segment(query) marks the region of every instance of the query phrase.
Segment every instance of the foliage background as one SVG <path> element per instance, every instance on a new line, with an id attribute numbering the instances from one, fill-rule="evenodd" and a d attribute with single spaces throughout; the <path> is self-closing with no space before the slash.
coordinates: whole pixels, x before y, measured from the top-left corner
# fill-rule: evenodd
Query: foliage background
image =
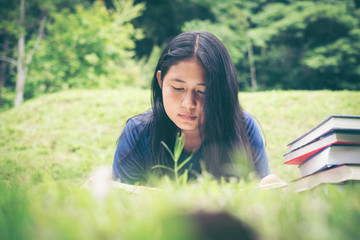
<path id="1" fill-rule="evenodd" d="M 343 90 L 360 90 L 360 2 L 356 0 L 316 0 L 312 1 L 296 0 L 257 0 L 253 1 L 241 0 L 216 1 L 212 0 L 176 0 L 172 1 L 138 0 L 102 0 L 70 1 L 64 0 L 48 1 L 26 0 L 26 22 L 24 30 L 18 27 L 19 6 L 17 1 L 0 0 L 1 9 L 0 38 L 1 59 L 10 58 L 17 60 L 17 39 L 19 31 L 26 31 L 26 53 L 29 53 L 36 39 L 40 18 L 44 13 L 49 16 L 46 25 L 45 35 L 38 48 L 30 65 L 25 90 L 25 100 L 41 94 L 71 88 L 111 88 L 121 85 L 148 87 L 158 57 L 165 44 L 182 31 L 193 30 L 206 30 L 215 34 L 224 42 L 237 68 L 240 90 L 252 90 L 250 67 L 254 69 L 258 90 L 279 89 L 294 89 L 313 90 L 320 89 Z M 16 66 L 6 61 L 1 61 L 0 87 L 2 108 L 11 107 L 13 94 L 15 90 Z"/>

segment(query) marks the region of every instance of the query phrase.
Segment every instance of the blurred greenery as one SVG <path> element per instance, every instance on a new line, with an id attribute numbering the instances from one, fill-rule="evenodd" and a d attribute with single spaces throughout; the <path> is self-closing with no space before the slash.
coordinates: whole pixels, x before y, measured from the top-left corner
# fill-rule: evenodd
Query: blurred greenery
<path id="1" fill-rule="evenodd" d="M 226 182 L 217 182 L 208 175 L 203 175 L 196 181 L 178 187 L 173 181 L 166 178 L 160 179 L 157 185 L 159 191 L 131 193 L 121 189 L 113 189 L 103 201 L 93 196 L 93 191 L 81 189 L 95 167 L 102 165 L 111 165 L 117 140 L 128 118 L 150 108 L 150 90 L 128 87 L 120 87 L 113 90 L 69 90 L 42 96 L 27 102 L 15 109 L 9 109 L 0 113 L 0 228 L 0 239 L 170 239 L 166 236 L 176 236 L 190 239 L 194 225 L 178 222 L 172 223 L 168 220 L 187 213 L 202 212 L 225 212 L 247 224 L 257 232 L 262 239 L 357 239 L 360 220 L 360 185 L 353 183 L 341 185 L 324 185 L 310 191 L 299 193 L 277 190 L 262 190 L 257 187 L 257 179 Z M 284 165 L 282 155 L 287 151 L 286 144 L 316 125 L 331 114 L 349 114 L 360 115 L 360 91 L 265 91 L 252 93 L 240 92 L 240 101 L 245 110 L 253 114 L 261 124 L 266 139 L 271 171 L 288 182 L 298 177 L 298 169 L 294 166 Z"/>
<path id="2" fill-rule="evenodd" d="M 37 48 L 30 64 L 24 92 L 26 100 L 44 93 L 74 88 L 111 88 L 122 85 L 149 87 L 155 65 L 162 49 L 171 39 L 182 31 L 193 30 L 204 30 L 212 32 L 221 39 L 229 51 L 237 70 L 240 90 L 300 89 L 305 90 L 329 89 L 334 90 L 360 90 L 360 2 L 356 0 L 272 0 L 227 0 L 223 1 L 209 0 L 96 0 L 76 1 L 62 0 L 50 1 L 26 0 L 25 4 L 26 12 L 25 27 L 19 27 L 19 3 L 15 1 L 0 0 L 0 105 L 11 108 L 10 93 L 15 91 L 18 54 L 18 39 L 20 31 L 24 31 L 26 44 L 25 55 L 30 56 L 35 44 L 42 15 L 47 15 L 45 35 Z M 254 74 L 250 74 L 251 67 Z"/>
<path id="3" fill-rule="evenodd" d="M 116 1 L 116 10 L 109 12 L 101 2 L 95 2 L 91 8 L 86 9 L 80 5 L 75 7 L 75 12 L 71 13 L 67 10 L 53 14 L 53 23 L 48 25 L 48 36 L 43 41 L 42 47 L 38 51 L 29 74 L 27 90 L 35 95 L 38 92 L 52 92 L 58 90 L 72 88 L 94 88 L 115 87 L 122 83 L 123 84 L 139 85 L 141 69 L 137 65 L 133 58 L 134 54 L 134 40 L 138 39 L 142 37 L 142 32 L 138 29 L 134 29 L 131 20 L 139 16 L 143 8 L 143 5 L 132 6 L 132 0 Z"/>

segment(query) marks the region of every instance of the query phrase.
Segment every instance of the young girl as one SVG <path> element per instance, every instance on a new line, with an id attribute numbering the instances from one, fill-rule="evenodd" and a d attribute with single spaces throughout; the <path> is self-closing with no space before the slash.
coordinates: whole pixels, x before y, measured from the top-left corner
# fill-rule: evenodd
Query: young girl
<path id="1" fill-rule="evenodd" d="M 270 174 L 267 156 L 262 136 L 256 123 L 252 116 L 243 110 L 239 104 L 237 74 L 233 63 L 226 49 L 219 39 L 207 32 L 185 32 L 174 38 L 164 50 L 156 67 L 152 82 L 152 109 L 129 119 L 119 139 L 113 163 L 113 175 L 115 179 L 119 179 L 124 183 L 145 183 L 149 174 L 163 175 L 171 173 L 163 168 L 154 168 L 155 164 L 173 168 L 174 164 L 170 154 L 161 142 L 163 142 L 173 151 L 177 133 L 183 133 L 185 142 L 183 151 L 180 157 L 179 164 L 192 154 L 191 160 L 181 169 L 189 169 L 194 176 L 201 173 L 202 169 L 200 162 L 204 162 L 205 170 L 216 177 L 236 175 L 236 171 L 230 170 L 240 165 L 235 163 L 235 159 L 246 159 L 250 162 L 258 177 L 262 178 Z"/>

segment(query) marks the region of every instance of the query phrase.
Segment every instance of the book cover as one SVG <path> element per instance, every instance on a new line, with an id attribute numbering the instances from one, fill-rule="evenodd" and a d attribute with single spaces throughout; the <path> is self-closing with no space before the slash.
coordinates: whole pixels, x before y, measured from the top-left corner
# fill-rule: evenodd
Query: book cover
<path id="1" fill-rule="evenodd" d="M 313 128 L 309 131 L 304 134 L 290 143 L 289 142 L 288 146 L 290 150 L 294 150 L 298 148 L 316 140 L 320 137 L 325 135 L 332 131 L 360 131 L 360 116 L 348 115 L 331 115 L 318 125 Z"/>
<path id="2" fill-rule="evenodd" d="M 288 152 L 284 154 L 284 163 L 287 164 L 298 165 L 302 163 L 315 154 L 325 148 L 331 145 L 360 145 L 360 132 L 353 132 L 355 133 L 347 132 L 343 132 L 340 131 L 336 132 L 332 132 L 318 139 L 318 140 L 304 146 Z"/>
<path id="3" fill-rule="evenodd" d="M 299 192 L 311 189 L 321 184 L 331 183 L 332 184 L 341 183 L 352 180 L 360 180 L 360 165 L 349 165 L 341 165 L 322 171 L 297 179 L 292 182 L 295 188 L 295 191 Z"/>
<path id="4" fill-rule="evenodd" d="M 302 177 L 306 176 L 335 165 L 346 164 L 360 164 L 360 146 L 350 145 L 332 145 L 325 148 L 301 164 L 299 165 L 300 175 Z"/>

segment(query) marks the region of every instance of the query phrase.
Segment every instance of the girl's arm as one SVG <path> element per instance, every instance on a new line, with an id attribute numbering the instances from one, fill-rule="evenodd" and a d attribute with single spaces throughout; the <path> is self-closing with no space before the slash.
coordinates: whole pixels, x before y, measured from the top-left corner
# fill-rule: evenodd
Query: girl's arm
<path id="1" fill-rule="evenodd" d="M 144 147 L 140 140 L 141 134 L 143 127 L 137 121 L 133 119 L 129 119 L 119 139 L 114 157 L 113 166 L 113 177 L 115 180 L 119 180 L 123 183 L 128 183 L 133 184 L 137 182 L 144 182 L 145 180 L 146 169 L 145 158 L 145 152 Z"/>

